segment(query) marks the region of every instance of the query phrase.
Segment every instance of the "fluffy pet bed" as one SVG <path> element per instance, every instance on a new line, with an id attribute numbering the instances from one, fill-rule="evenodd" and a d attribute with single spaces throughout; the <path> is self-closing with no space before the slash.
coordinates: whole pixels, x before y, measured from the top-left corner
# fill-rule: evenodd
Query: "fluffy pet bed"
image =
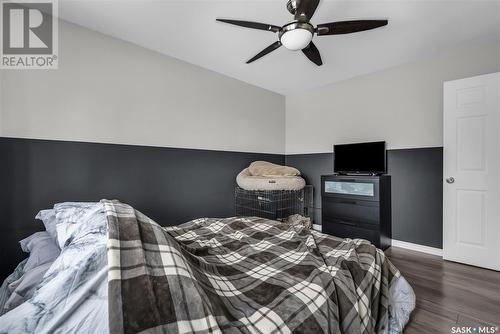
<path id="1" fill-rule="evenodd" d="M 252 176 L 248 168 L 246 168 L 237 175 L 236 181 L 239 187 L 248 190 L 300 190 L 304 188 L 306 183 L 302 177 L 298 176 L 256 176 Z"/>
<path id="2" fill-rule="evenodd" d="M 278 176 L 299 176 L 301 175 L 299 170 L 292 167 L 279 165 L 272 163 L 264 161 L 253 161 L 248 168 L 250 175 L 255 176 L 273 177 Z"/>

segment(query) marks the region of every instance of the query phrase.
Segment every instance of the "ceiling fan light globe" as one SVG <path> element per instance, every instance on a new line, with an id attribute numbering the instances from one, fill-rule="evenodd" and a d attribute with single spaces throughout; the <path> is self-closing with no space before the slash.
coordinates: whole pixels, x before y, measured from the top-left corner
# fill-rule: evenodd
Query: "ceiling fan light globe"
<path id="1" fill-rule="evenodd" d="M 285 32 L 281 35 L 280 40 L 283 46 L 288 49 L 295 51 L 300 50 L 308 46 L 312 39 L 313 35 L 309 30 L 300 28 L 295 29 L 291 30 Z"/>

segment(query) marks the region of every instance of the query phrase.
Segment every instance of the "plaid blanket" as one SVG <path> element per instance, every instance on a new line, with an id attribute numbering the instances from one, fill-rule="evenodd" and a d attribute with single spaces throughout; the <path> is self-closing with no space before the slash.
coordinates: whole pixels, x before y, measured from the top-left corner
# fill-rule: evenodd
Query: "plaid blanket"
<path id="1" fill-rule="evenodd" d="M 108 274 L 110 333 L 348 333 L 386 333 L 388 325 L 388 295 L 390 286 L 399 273 L 382 252 L 364 240 L 341 239 L 310 230 L 298 225 L 290 225 L 259 218 L 198 219 L 175 227 L 162 227 L 130 206 L 114 201 L 103 201 L 108 221 Z"/>

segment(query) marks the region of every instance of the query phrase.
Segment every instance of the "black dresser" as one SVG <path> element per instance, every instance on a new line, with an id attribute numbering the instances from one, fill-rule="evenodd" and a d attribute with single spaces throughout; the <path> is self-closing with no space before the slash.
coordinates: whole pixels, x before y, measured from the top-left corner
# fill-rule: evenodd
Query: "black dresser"
<path id="1" fill-rule="evenodd" d="M 322 205 L 322 232 L 344 238 L 358 238 L 365 239 L 373 243 L 378 248 L 385 249 L 391 245 L 391 179 L 389 175 L 375 176 L 326 175 L 321 177 Z"/>

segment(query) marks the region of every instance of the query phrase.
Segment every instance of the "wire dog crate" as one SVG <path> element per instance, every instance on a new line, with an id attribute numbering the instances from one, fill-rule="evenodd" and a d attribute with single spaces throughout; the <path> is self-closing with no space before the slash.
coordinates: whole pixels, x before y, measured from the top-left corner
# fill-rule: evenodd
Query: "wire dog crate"
<path id="1" fill-rule="evenodd" d="M 241 216 L 255 216 L 275 220 L 285 220 L 289 215 L 299 214 L 303 216 L 308 217 L 312 220 L 313 216 L 313 186 L 307 186 L 301 190 L 296 191 L 284 190 L 263 191 L 259 190 L 255 191 L 246 190 L 239 187 L 235 187 L 235 207 L 236 215 Z"/>

